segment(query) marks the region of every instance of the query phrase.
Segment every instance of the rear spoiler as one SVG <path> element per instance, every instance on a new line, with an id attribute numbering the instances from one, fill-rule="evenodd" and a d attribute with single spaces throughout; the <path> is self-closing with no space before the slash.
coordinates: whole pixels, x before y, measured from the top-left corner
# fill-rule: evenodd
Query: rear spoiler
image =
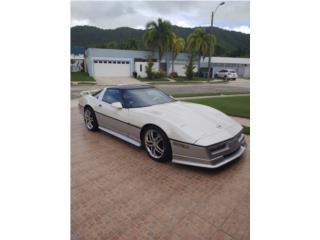
<path id="1" fill-rule="evenodd" d="M 89 90 L 80 92 L 80 96 L 91 95 L 93 95 L 97 93 L 103 89 L 95 89 L 93 90 Z"/>

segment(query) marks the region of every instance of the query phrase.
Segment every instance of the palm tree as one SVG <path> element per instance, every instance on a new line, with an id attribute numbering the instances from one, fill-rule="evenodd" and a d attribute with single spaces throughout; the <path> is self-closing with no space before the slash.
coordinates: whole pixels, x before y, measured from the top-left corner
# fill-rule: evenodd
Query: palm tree
<path id="1" fill-rule="evenodd" d="M 173 35 L 171 24 L 169 21 L 164 21 L 160 18 L 156 21 L 158 22 L 152 21 L 147 23 L 146 26 L 146 31 L 143 39 L 145 46 L 149 49 L 153 51 L 158 49 L 159 63 L 159 70 L 160 68 L 160 63 L 163 55 L 165 51 L 169 49 L 172 41 Z"/>
<path id="2" fill-rule="evenodd" d="M 198 75 L 200 71 L 200 64 L 201 56 L 204 57 L 208 55 L 209 51 L 209 43 L 211 40 L 211 45 L 213 50 L 214 48 L 215 39 L 213 35 L 209 36 L 206 32 L 204 28 L 197 28 L 191 33 L 190 33 L 187 39 L 188 50 L 191 51 L 196 52 L 198 55 Z"/>
<path id="3" fill-rule="evenodd" d="M 185 46 L 185 40 L 183 38 L 179 37 L 178 37 L 174 34 L 173 33 L 173 38 L 171 44 L 172 60 L 172 72 L 174 72 L 174 62 L 178 54 L 178 53 L 182 52 Z"/>

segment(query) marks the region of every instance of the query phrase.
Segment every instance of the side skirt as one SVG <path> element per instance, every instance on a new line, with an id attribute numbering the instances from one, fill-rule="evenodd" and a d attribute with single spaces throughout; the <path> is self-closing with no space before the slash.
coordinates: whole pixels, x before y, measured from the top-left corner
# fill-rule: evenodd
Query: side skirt
<path id="1" fill-rule="evenodd" d="M 141 143 L 137 141 L 132 139 L 127 136 L 121 134 L 113 131 L 109 129 L 105 128 L 99 126 L 99 129 L 110 134 L 123 140 L 138 147 L 141 147 Z"/>

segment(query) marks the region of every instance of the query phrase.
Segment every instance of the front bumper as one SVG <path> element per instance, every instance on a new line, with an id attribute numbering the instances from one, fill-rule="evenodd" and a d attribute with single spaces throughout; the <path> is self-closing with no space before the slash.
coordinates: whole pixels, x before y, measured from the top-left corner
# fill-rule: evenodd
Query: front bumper
<path id="1" fill-rule="evenodd" d="M 172 149 L 173 157 L 172 162 L 181 164 L 194 166 L 208 168 L 217 168 L 222 166 L 240 157 L 244 152 L 246 148 L 245 138 L 244 134 L 241 132 L 234 137 L 225 141 L 213 145 L 207 146 L 200 146 L 181 142 L 173 140 L 170 140 Z"/>

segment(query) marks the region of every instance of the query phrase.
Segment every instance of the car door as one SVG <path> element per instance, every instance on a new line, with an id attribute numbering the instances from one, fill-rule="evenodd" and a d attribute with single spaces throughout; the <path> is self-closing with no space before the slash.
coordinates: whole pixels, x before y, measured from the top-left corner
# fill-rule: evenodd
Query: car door
<path id="1" fill-rule="evenodd" d="M 221 78 L 223 77 L 223 71 L 225 70 L 220 70 L 217 74 L 218 77 Z"/>
<path id="2" fill-rule="evenodd" d="M 128 108 L 122 108 L 120 109 L 113 106 L 112 107 L 112 103 L 119 102 L 124 106 L 122 96 L 121 90 L 117 89 L 112 89 L 107 88 L 99 102 L 99 103 L 96 109 L 96 115 L 98 122 L 99 126 L 113 131 L 119 133 L 123 135 L 127 135 L 128 121 Z"/>
<path id="3" fill-rule="evenodd" d="M 221 78 L 225 78 L 228 74 L 228 71 L 226 70 L 222 70 L 221 73 Z"/>

